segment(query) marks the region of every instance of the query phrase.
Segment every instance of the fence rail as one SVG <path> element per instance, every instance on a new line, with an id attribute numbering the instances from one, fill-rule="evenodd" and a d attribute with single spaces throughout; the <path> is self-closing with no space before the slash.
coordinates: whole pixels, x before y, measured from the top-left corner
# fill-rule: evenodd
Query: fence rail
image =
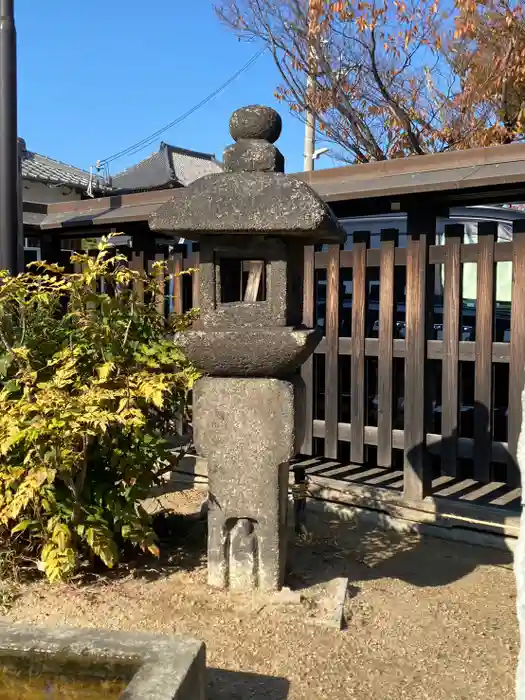
<path id="1" fill-rule="evenodd" d="M 516 452 L 521 420 L 521 393 L 525 378 L 525 224 L 516 221 L 512 241 L 498 241 L 497 223 L 479 223 L 477 242 L 465 243 L 464 225 L 447 225 L 441 244 L 436 237 L 436 216 L 431 212 L 409 212 L 406 238 L 393 229 L 382 230 L 378 247 L 370 248 L 370 232 L 356 231 L 345 246 L 305 247 L 304 257 L 303 320 L 306 326 L 318 325 L 324 332 L 323 340 L 300 370 L 307 389 L 303 409 L 306 419 L 301 453 L 371 470 L 378 485 L 388 482 L 387 473 L 402 474 L 403 496 L 415 502 L 435 493 L 435 484 L 447 479 L 479 484 L 501 484 L 512 490 L 519 486 Z M 199 305 L 198 286 L 199 253 L 179 246 L 169 256 L 169 271 L 198 270 L 190 277 L 176 277 L 171 292 L 177 313 Z M 496 291 L 502 263 L 512 267 L 511 299 L 498 299 Z M 468 266 L 471 299 L 466 297 L 465 275 Z"/>

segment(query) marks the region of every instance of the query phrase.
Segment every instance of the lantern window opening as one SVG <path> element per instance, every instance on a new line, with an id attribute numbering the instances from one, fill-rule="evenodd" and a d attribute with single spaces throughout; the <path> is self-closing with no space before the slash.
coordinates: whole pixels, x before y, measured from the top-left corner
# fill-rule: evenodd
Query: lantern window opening
<path id="1" fill-rule="evenodd" d="M 267 298 L 266 282 L 267 278 L 266 261 L 260 260 L 228 257 L 220 257 L 217 262 L 217 268 L 220 292 L 220 304 L 241 303 L 250 303 L 265 302 Z"/>

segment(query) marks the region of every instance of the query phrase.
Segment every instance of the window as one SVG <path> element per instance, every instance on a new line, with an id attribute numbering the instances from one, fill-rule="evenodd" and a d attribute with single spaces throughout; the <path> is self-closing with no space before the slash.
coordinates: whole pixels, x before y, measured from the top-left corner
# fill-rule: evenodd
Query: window
<path id="1" fill-rule="evenodd" d="M 261 260 L 245 260 L 230 258 L 221 258 L 218 262 L 220 289 L 220 300 L 222 304 L 239 302 L 252 303 L 266 301 L 266 285 L 265 262 Z"/>

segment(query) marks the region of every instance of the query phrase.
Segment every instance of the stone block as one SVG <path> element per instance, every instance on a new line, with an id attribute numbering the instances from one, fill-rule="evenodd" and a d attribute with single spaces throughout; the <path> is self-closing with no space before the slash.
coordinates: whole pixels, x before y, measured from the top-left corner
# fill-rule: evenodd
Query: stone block
<path id="1" fill-rule="evenodd" d="M 207 462 L 203 458 L 193 454 L 188 454 L 181 459 L 175 471 L 187 474 L 190 476 L 201 478 L 207 480 L 208 474 Z"/>
<path id="2" fill-rule="evenodd" d="M 283 584 L 286 559 L 287 495 L 289 460 L 293 456 L 295 438 L 294 387 L 291 382 L 273 379 L 207 377 L 197 381 L 194 390 L 194 439 L 197 452 L 207 459 L 209 483 L 208 540 L 208 563 L 209 583 L 220 588 L 278 590 Z"/>
<path id="3" fill-rule="evenodd" d="M 259 105 L 251 105 L 235 110 L 230 119 L 230 133 L 233 139 L 237 141 L 244 139 L 263 139 L 273 143 L 279 138 L 282 128 L 282 121 L 280 116 L 274 109 Z"/>
<path id="4" fill-rule="evenodd" d="M 118 672 L 119 676 L 129 680 L 122 697 L 131 700 L 206 700 L 206 654 L 204 644 L 189 638 L 145 633 L 65 628 L 45 628 L 0 623 L 0 665 L 22 669 L 37 668 L 45 672 L 74 677 L 81 675 L 88 678 L 99 678 L 111 673 L 111 668 Z"/>
<path id="5" fill-rule="evenodd" d="M 284 172 L 284 158 L 281 152 L 274 146 L 266 141 L 260 140 L 242 140 L 225 149 L 223 156 L 223 162 L 227 171 L 262 172 Z"/>
<path id="6" fill-rule="evenodd" d="M 235 235 L 239 240 L 238 245 L 242 246 L 247 235 L 276 235 L 285 239 L 298 238 L 304 241 L 342 243 L 345 239 L 345 233 L 335 216 L 320 197 L 304 182 L 277 172 L 225 172 L 200 178 L 184 189 L 183 193 L 162 205 L 150 217 L 149 223 L 151 231 L 177 233 L 195 241 L 212 234 Z"/>
<path id="7" fill-rule="evenodd" d="M 241 247 L 234 253 L 226 247 L 223 238 L 216 236 L 210 236 L 202 240 L 200 254 L 200 301 L 201 311 L 199 325 L 205 328 L 220 327 L 240 327 L 248 325 L 258 327 L 295 325 L 301 309 L 300 302 L 292 306 L 296 317 L 290 322 L 290 312 L 287 307 L 289 281 L 288 258 L 293 254 L 302 261 L 302 250 L 278 240 L 253 241 L 246 239 Z M 226 303 L 221 303 L 221 276 L 227 276 L 222 273 L 223 262 L 236 258 L 240 261 L 250 259 L 263 261 L 265 268 L 264 276 L 266 289 L 265 300 L 249 303 L 241 301 Z"/>
<path id="8" fill-rule="evenodd" d="M 220 329 L 212 330 L 189 330 L 175 336 L 174 341 L 184 352 L 187 357 L 204 373 L 222 377 L 289 377 L 310 356 L 323 337 L 318 330 L 298 330 L 288 327 L 280 328 L 266 328 L 230 330 Z"/>
<path id="9" fill-rule="evenodd" d="M 306 618 L 308 623 L 320 626 L 327 627 L 341 631 L 345 625 L 344 612 L 348 589 L 348 579 L 343 577 L 339 577 L 314 587 L 310 592 L 310 601 L 314 607 L 314 613 L 310 618 Z"/>

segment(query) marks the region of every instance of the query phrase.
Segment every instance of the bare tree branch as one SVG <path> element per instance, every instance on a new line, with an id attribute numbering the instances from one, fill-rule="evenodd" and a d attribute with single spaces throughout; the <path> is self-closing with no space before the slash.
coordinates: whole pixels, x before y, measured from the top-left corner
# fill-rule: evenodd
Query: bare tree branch
<path id="1" fill-rule="evenodd" d="M 217 9 L 220 19 L 244 38 L 265 42 L 270 50 L 281 79 L 276 93 L 301 120 L 309 110 L 315 114 L 320 133 L 341 150 L 341 159 L 351 162 L 361 162 L 503 142 L 523 137 L 525 118 L 525 26 L 522 0 L 456 0 L 453 11 L 448 0 L 374 0 L 370 2 L 345 0 L 217 0 L 222 3 Z M 314 75 L 314 89 L 307 90 L 308 75 Z"/>

